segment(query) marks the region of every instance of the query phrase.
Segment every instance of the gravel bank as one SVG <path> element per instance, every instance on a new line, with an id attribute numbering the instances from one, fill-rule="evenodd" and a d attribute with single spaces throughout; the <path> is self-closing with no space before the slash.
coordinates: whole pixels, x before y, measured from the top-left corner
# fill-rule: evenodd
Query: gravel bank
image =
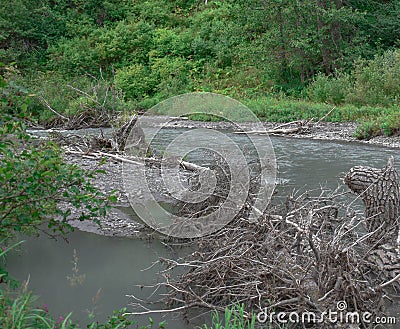
<path id="1" fill-rule="evenodd" d="M 94 183 L 102 192 L 109 193 L 114 190 L 118 198 L 118 202 L 107 215 L 106 218 L 101 219 L 101 228 L 91 222 L 72 221 L 71 224 L 81 230 L 108 236 L 138 237 L 143 235 L 146 230 L 144 226 L 140 223 L 140 219 L 134 217 L 124 189 L 122 175 L 122 164 L 111 159 L 99 167 L 105 171 L 105 174 L 99 174 L 96 178 Z M 335 123 L 325 122 L 314 126 L 306 132 L 300 134 L 296 133 L 295 134 L 275 135 L 284 137 L 347 142 L 375 145 L 393 148 L 400 148 L 400 136 L 391 137 L 379 136 L 368 140 L 360 141 L 353 137 L 358 124 L 352 123 Z M 167 126 L 169 128 L 187 128 L 191 129 L 200 128 L 236 130 L 238 128 L 234 124 L 226 122 L 205 122 L 176 119 L 172 119 Z M 98 164 L 98 160 L 84 158 L 80 156 L 71 155 L 67 155 L 66 158 L 68 162 L 80 165 L 83 169 L 90 170 L 94 169 Z M 150 174 L 152 183 L 150 182 L 152 190 L 157 190 L 157 187 L 163 185 L 159 183 L 159 179 L 156 169 Z M 159 201 L 166 201 L 166 192 L 158 190 L 155 196 Z M 263 123 L 267 131 L 282 125 L 277 123 Z M 253 123 L 244 123 L 240 125 L 250 130 L 254 129 L 257 125 Z"/>
<path id="2" fill-rule="evenodd" d="M 358 140 L 357 138 L 353 137 L 357 127 L 357 124 L 352 122 L 341 123 L 323 122 L 322 123 L 316 124 L 309 130 L 301 133 L 287 134 L 276 134 L 273 136 L 282 136 L 294 138 L 301 138 L 319 140 L 323 140 L 349 142 L 374 145 L 393 148 L 400 148 L 400 136 L 394 136 L 390 137 L 384 136 L 379 136 L 366 140 Z M 168 125 L 168 127 L 175 128 L 198 128 L 221 129 L 237 129 L 234 124 L 227 122 L 205 122 L 174 119 Z M 271 130 L 283 124 L 280 123 L 264 122 L 263 124 L 266 129 Z M 241 123 L 241 126 L 249 129 L 253 129 L 257 126 L 253 123 Z"/>

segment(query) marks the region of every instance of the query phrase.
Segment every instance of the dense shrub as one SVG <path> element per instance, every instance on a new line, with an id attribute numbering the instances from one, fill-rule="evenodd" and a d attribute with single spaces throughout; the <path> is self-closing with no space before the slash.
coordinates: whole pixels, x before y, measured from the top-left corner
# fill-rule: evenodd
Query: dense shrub
<path id="1" fill-rule="evenodd" d="M 171 97 L 191 90 L 190 71 L 192 66 L 190 62 L 181 57 L 164 57 L 162 58 L 155 58 L 151 64 L 151 75 L 154 80 L 158 82 L 156 88 L 156 93 L 162 97 Z"/>
<path id="2" fill-rule="evenodd" d="M 359 106 L 363 105 L 378 106 L 389 106 L 398 105 L 400 101 L 400 49 L 387 51 L 382 55 L 377 55 L 373 60 L 360 60 L 355 63 L 354 68 L 350 74 L 339 74 L 335 77 L 319 74 L 307 89 L 308 96 L 311 100 L 319 102 L 327 102 L 336 104 L 345 103 L 349 103 Z"/>
<path id="3" fill-rule="evenodd" d="M 359 139 L 369 139 L 381 135 L 391 136 L 400 134 L 400 113 L 398 110 L 388 114 L 384 114 L 380 116 L 370 119 L 365 119 L 361 121 L 355 133 L 355 137 Z"/>
<path id="4" fill-rule="evenodd" d="M 352 92 L 352 85 L 350 81 L 350 77 L 346 74 L 340 74 L 336 77 L 331 76 L 327 76 L 324 74 L 318 74 L 310 85 L 307 89 L 307 92 L 310 99 L 317 102 L 328 102 L 334 104 L 340 104 L 344 102 L 348 94 Z"/>
<path id="5" fill-rule="evenodd" d="M 121 21 L 112 28 L 107 27 L 92 29 L 89 35 L 81 36 L 70 39 L 62 39 L 54 46 L 49 49 L 50 57 L 50 67 L 63 73 L 69 75 L 88 73 L 98 75 L 100 67 L 106 72 L 110 70 L 111 66 L 117 68 L 122 67 L 131 63 L 146 64 L 148 61 L 148 54 L 152 47 L 152 39 L 153 27 L 146 23 L 140 21 L 136 23 Z"/>
<path id="6" fill-rule="evenodd" d="M 354 81 L 354 93 L 348 94 L 347 97 L 347 101 L 357 104 L 362 104 L 388 106 L 400 103 L 400 49 L 396 50 L 390 50 L 381 55 L 375 56 L 374 60 L 362 60 L 356 63 L 352 78 Z"/>
<path id="7" fill-rule="evenodd" d="M 153 49 L 149 53 L 150 58 L 151 57 L 180 56 L 185 57 L 191 55 L 191 51 L 190 46 L 192 36 L 186 31 L 175 30 L 163 28 L 161 29 L 155 29 L 153 36 Z"/>
<path id="8" fill-rule="evenodd" d="M 128 99 L 142 100 L 154 96 L 163 97 L 163 98 L 183 93 L 191 89 L 190 73 L 191 63 L 180 57 L 167 57 L 152 58 L 150 66 L 146 66 L 139 64 L 134 64 L 126 68 L 117 71 L 115 79 L 117 88 L 120 88 Z"/>
<path id="9" fill-rule="evenodd" d="M 115 81 L 117 88 L 121 89 L 124 93 L 127 98 L 136 99 L 140 100 L 151 96 L 154 94 L 154 90 L 156 85 L 156 81 L 152 78 L 151 73 L 149 68 L 141 64 L 133 64 L 129 66 L 119 70 L 117 70 L 116 74 Z"/>

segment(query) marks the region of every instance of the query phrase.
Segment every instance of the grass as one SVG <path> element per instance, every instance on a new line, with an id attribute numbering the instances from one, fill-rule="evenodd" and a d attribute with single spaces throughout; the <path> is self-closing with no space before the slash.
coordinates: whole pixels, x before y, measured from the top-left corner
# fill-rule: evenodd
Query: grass
<path id="1" fill-rule="evenodd" d="M 253 313 L 250 318 L 245 316 L 244 305 L 240 304 L 241 305 L 234 305 L 230 308 L 226 308 L 223 315 L 223 318 L 221 318 L 220 313 L 216 312 L 213 313 L 211 326 L 204 325 L 202 329 L 252 329 L 259 328 L 259 324 L 257 321 L 257 315 Z M 272 329 L 272 325 L 266 324 L 261 328 L 266 329 Z M 279 328 L 284 329 L 283 325 Z M 275 325 L 274 329 L 275 328 L 279 329 Z"/>
<path id="2" fill-rule="evenodd" d="M 394 111 L 393 113 L 387 114 L 373 118 L 366 119 L 361 121 L 355 133 L 355 137 L 359 139 L 368 139 L 380 135 L 391 136 L 400 134 L 400 115 L 399 111 Z"/>
<path id="3" fill-rule="evenodd" d="M 7 290 L 0 289 L 0 328 L 9 329 L 77 329 L 81 328 L 98 329 L 126 329 L 130 328 L 134 329 L 150 329 L 152 328 L 165 329 L 165 322 L 156 324 L 149 318 L 149 325 L 139 327 L 135 321 L 131 320 L 125 315 L 126 309 L 117 310 L 110 316 L 106 322 L 100 323 L 92 319 L 90 323 L 85 326 L 81 326 L 73 322 L 71 312 L 66 317 L 61 316 L 56 319 L 49 313 L 46 305 L 39 307 L 34 307 L 38 298 L 24 288 L 20 291 L 16 292 L 11 292 Z"/>
<path id="4" fill-rule="evenodd" d="M 335 122 L 352 122 L 370 118 L 375 118 L 384 114 L 389 116 L 399 111 L 400 109 L 396 107 L 377 107 L 365 106 L 359 107 L 352 105 L 345 105 L 335 106 L 331 104 L 314 102 L 303 100 L 284 98 L 263 97 L 255 99 L 244 99 L 242 102 L 246 105 L 261 119 L 273 122 L 288 122 L 298 120 L 315 118 L 316 119 L 321 118 L 328 113 L 331 109 L 335 107 L 331 114 L 326 119 L 326 121 Z"/>
<path id="5" fill-rule="evenodd" d="M 292 99 L 284 97 L 265 96 L 258 98 L 246 98 L 240 101 L 249 108 L 260 120 L 274 122 L 288 122 L 313 118 L 317 120 L 323 117 L 334 108 L 331 114 L 326 117 L 325 121 L 332 122 L 358 122 L 359 126 L 354 136 L 359 139 L 368 139 L 380 135 L 392 136 L 400 134 L 400 108 L 396 106 L 387 107 L 373 106 L 357 106 L 348 104 L 335 106 L 331 104 L 314 102 L 303 100 Z M 222 121 L 221 117 L 204 114 L 191 114 L 190 119 L 198 121 Z"/>
<path id="6" fill-rule="evenodd" d="M 226 308 L 224 313 L 224 317 L 222 320 L 218 312 L 214 312 L 212 319 L 212 323 L 210 327 L 204 325 L 203 329 L 255 329 L 256 321 L 256 317 L 254 314 L 251 319 L 245 318 L 244 305 L 236 305 L 230 308 Z"/>

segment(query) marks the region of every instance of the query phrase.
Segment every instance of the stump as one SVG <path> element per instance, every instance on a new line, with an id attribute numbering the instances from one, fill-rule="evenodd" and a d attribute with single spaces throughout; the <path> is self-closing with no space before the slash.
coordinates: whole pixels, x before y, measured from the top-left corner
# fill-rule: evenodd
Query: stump
<path id="1" fill-rule="evenodd" d="M 111 142 L 113 151 L 122 152 L 127 146 L 132 154 L 139 155 L 144 155 L 148 147 L 145 140 L 145 136 L 143 131 L 139 125 L 136 125 L 138 117 L 134 115 L 117 131 L 113 133 Z"/>
<path id="2" fill-rule="evenodd" d="M 374 237 L 384 237 L 385 235 L 397 238 L 400 210 L 400 195 L 399 178 L 394 165 L 394 158 L 390 157 L 387 164 L 384 168 L 380 169 L 363 166 L 356 166 L 350 169 L 344 179 L 345 184 L 354 192 L 360 196 L 363 201 L 365 206 L 366 224 L 367 231 L 370 233 L 375 232 Z"/>

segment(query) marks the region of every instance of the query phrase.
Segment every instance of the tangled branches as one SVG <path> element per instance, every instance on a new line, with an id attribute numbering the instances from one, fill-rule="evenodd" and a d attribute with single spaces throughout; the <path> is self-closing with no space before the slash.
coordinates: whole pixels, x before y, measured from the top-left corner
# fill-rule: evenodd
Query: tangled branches
<path id="1" fill-rule="evenodd" d="M 234 304 L 245 304 L 249 317 L 261 311 L 295 313 L 314 312 L 319 318 L 325 310 L 337 311 L 337 302 L 345 300 L 348 311 L 382 314 L 384 307 L 384 297 L 389 295 L 389 289 L 399 289 L 398 284 L 388 272 L 378 269 L 371 261 L 372 252 L 364 242 L 365 233 L 362 229 L 363 220 L 348 209 L 345 193 L 338 190 L 334 191 L 321 190 L 316 196 L 314 191 L 289 196 L 285 204 L 278 206 L 271 206 L 258 222 L 251 222 L 240 215 L 231 223 L 216 233 L 196 241 L 198 249 L 183 260 L 160 259 L 162 263 L 167 267 L 164 284 L 169 290 L 167 301 L 169 307 L 184 307 L 199 306 L 219 310 Z M 186 269 L 185 273 L 174 279 L 168 273 L 180 266 Z M 326 323 L 327 328 L 332 324 Z"/>
<path id="2" fill-rule="evenodd" d="M 41 92 L 38 98 L 42 105 L 52 112 L 52 118 L 44 123 L 46 128 L 62 127 L 64 129 L 76 129 L 111 126 L 123 112 L 123 110 L 126 105 L 120 90 L 116 88 L 114 83 L 107 81 L 103 76 L 102 70 L 100 68 L 100 78 L 87 74 L 92 80 L 89 85 L 85 85 L 80 88 L 70 85 L 60 86 L 63 88 L 70 89 L 74 95 L 68 104 L 67 108 L 56 110 Z"/>

